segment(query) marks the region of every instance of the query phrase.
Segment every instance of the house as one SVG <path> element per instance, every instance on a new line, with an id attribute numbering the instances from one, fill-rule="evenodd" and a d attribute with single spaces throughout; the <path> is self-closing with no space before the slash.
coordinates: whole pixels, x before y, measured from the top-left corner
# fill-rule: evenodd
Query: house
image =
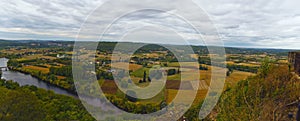
<path id="1" fill-rule="evenodd" d="M 57 58 L 65 58 L 67 56 L 63 54 L 64 55 L 57 54 Z"/>
<path id="2" fill-rule="evenodd" d="M 114 69 L 110 69 L 108 70 L 107 71 L 107 72 L 112 73 L 116 72 L 116 70 Z"/>
<path id="3" fill-rule="evenodd" d="M 288 59 L 289 62 L 291 66 L 291 69 L 295 71 L 295 74 L 296 72 L 299 76 L 300 74 L 300 52 L 289 52 Z"/>

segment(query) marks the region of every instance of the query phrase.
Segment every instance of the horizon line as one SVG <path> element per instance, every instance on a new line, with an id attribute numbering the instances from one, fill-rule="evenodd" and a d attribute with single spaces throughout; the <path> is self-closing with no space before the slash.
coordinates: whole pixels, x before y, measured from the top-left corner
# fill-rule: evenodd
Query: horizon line
<path id="1" fill-rule="evenodd" d="M 119 42 L 110 40 L 104 41 L 90 40 L 82 41 L 70 40 L 64 39 L 66 40 L 60 39 L 61 40 L 55 39 L 52 40 L 48 39 L 1 39 L 0 37 L 0 41 L 53 41 L 60 42 L 58 41 L 65 42 L 100 42 L 117 43 L 127 43 L 144 44 L 155 44 L 159 45 L 159 43 L 139 42 L 133 42 L 127 41 Z M 281 48 L 276 48 L 268 47 L 264 48 L 256 47 L 251 47 L 235 46 L 225 46 L 209 45 L 210 47 L 217 47 L 232 48 L 249 49 L 258 49 L 273 50 L 271 49 L 280 50 L 289 50 L 296 51 L 300 50 L 300 49 Z M 169 44 L 165 43 L 161 45 L 168 45 L 181 46 L 185 44 Z M 207 47 L 208 45 L 195 45 L 197 44 L 193 45 L 191 43 L 191 46 L 200 46 Z"/>

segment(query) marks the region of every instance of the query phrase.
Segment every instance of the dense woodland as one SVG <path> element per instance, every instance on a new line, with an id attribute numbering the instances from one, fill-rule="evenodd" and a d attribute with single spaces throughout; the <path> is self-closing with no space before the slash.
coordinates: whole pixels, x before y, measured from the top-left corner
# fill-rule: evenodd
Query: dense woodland
<path id="1" fill-rule="evenodd" d="M 0 121 L 16 121 L 20 120 L 25 121 L 69 121 L 73 120 L 88 121 L 92 121 L 96 120 L 85 110 L 80 101 L 72 97 L 56 94 L 53 92 L 38 88 L 34 86 L 24 86 L 20 87 L 17 83 L 10 81 L 0 80 Z"/>

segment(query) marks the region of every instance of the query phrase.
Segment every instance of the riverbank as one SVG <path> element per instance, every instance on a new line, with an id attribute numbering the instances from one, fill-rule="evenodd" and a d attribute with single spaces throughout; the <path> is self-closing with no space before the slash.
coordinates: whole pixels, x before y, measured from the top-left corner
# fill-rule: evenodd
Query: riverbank
<path id="1" fill-rule="evenodd" d="M 17 120 L 30 121 L 53 121 L 57 120 L 64 121 L 77 121 L 81 120 L 90 121 L 95 121 L 95 120 L 84 107 L 81 102 L 81 101 L 66 95 L 57 94 L 51 91 L 33 86 L 30 85 L 26 86 L 20 86 L 17 82 L 0 79 L 0 111 L 1 109 L 0 116 L 0 121 L 13 121 Z"/>
<path id="2" fill-rule="evenodd" d="M 26 75 L 29 75 L 35 78 L 39 81 L 41 81 L 45 83 L 50 86 L 51 86 L 64 90 L 73 95 L 77 97 L 78 97 L 78 94 L 76 92 L 75 87 L 73 88 L 66 88 L 58 84 L 52 83 L 50 83 L 52 82 L 46 79 L 48 78 L 43 78 L 41 77 L 46 77 L 46 75 L 42 74 L 44 75 L 37 75 L 34 73 L 32 73 L 23 69 L 19 68 L 17 68 L 9 66 L 8 69 L 11 71 L 22 73 Z"/>

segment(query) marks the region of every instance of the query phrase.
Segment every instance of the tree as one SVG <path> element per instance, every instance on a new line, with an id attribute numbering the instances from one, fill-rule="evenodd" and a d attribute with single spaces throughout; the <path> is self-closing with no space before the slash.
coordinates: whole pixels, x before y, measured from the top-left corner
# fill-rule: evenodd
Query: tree
<path id="1" fill-rule="evenodd" d="M 209 69 L 205 66 L 203 66 L 200 64 L 199 70 L 207 70 Z"/>
<path id="2" fill-rule="evenodd" d="M 26 121 L 48 121 L 58 120 L 62 121 L 77 120 L 94 121 L 93 117 L 85 110 L 80 101 L 71 97 L 62 95 L 55 94 L 54 92 L 45 90 L 44 89 L 40 89 L 34 86 L 24 86 L 20 87 L 16 82 L 1 80 L 0 78 L 0 121 L 15 121 L 19 120 Z"/>
<path id="3" fill-rule="evenodd" d="M 268 58 L 266 58 L 262 61 L 261 66 L 259 70 L 259 75 L 262 77 L 266 77 L 271 69 L 272 65 L 272 63 L 270 59 Z"/>
<path id="4" fill-rule="evenodd" d="M 300 119 L 300 103 L 298 106 L 298 110 L 296 116 L 296 120 L 299 121 Z"/>
<path id="5" fill-rule="evenodd" d="M 166 107 L 167 107 L 167 105 L 166 101 L 162 101 L 160 104 L 160 109 L 162 109 Z"/>
<path id="6" fill-rule="evenodd" d="M 21 67 L 21 65 L 18 61 L 14 59 L 11 59 L 7 62 L 8 66 L 17 67 Z"/>
<path id="7" fill-rule="evenodd" d="M 128 90 L 126 93 L 126 96 L 125 96 L 128 100 L 132 102 L 136 102 L 137 100 L 136 96 L 137 98 L 136 93 L 136 92 L 132 90 Z"/>
<path id="8" fill-rule="evenodd" d="M 230 71 L 227 71 L 226 74 L 227 77 L 230 76 L 231 72 L 230 74 Z"/>
<path id="9" fill-rule="evenodd" d="M 143 82 L 146 82 L 146 75 L 147 77 L 146 71 L 144 71 L 143 80 Z"/>
<path id="10" fill-rule="evenodd" d="M 216 117 L 220 120 L 224 119 L 233 120 L 247 119 L 248 120 L 271 120 L 269 119 L 278 120 L 290 120 L 286 117 L 282 116 L 279 117 L 278 115 L 288 115 L 288 108 L 280 108 L 280 107 L 285 105 L 298 99 L 300 95 L 299 91 L 300 87 L 294 85 L 300 85 L 300 83 L 298 79 L 293 78 L 294 75 L 289 72 L 287 65 L 270 65 L 266 64 L 261 67 L 268 67 L 264 69 L 259 69 L 267 72 L 265 76 L 260 75 L 252 76 L 245 80 L 242 80 L 228 90 L 223 93 L 221 98 L 217 107 L 218 117 Z M 274 111 L 277 106 L 279 109 Z"/>
<path id="11" fill-rule="evenodd" d="M 168 75 L 175 75 L 176 74 L 176 70 L 174 69 L 169 69 L 167 72 Z"/>
<path id="12" fill-rule="evenodd" d="M 74 76 L 72 74 L 72 67 L 70 66 L 64 66 L 60 68 L 52 67 L 51 66 L 49 70 L 51 71 L 49 73 L 51 74 L 63 76 L 70 77 Z"/>
<path id="13" fill-rule="evenodd" d="M 179 67 L 177 70 L 177 74 L 180 74 L 181 72 Z"/>
<path id="14" fill-rule="evenodd" d="M 42 105 L 40 101 L 38 101 L 37 97 L 31 93 L 26 91 L 17 91 L 0 88 L 1 89 L 0 98 L 1 98 L 0 103 L 0 120 L 3 121 L 14 121 L 18 120 L 29 121 L 39 121 L 43 120 L 45 116 L 45 112 L 44 111 L 41 107 L 42 107 Z"/>
<path id="15" fill-rule="evenodd" d="M 226 73 L 226 76 L 230 76 L 230 75 L 233 71 L 230 67 Z"/>

